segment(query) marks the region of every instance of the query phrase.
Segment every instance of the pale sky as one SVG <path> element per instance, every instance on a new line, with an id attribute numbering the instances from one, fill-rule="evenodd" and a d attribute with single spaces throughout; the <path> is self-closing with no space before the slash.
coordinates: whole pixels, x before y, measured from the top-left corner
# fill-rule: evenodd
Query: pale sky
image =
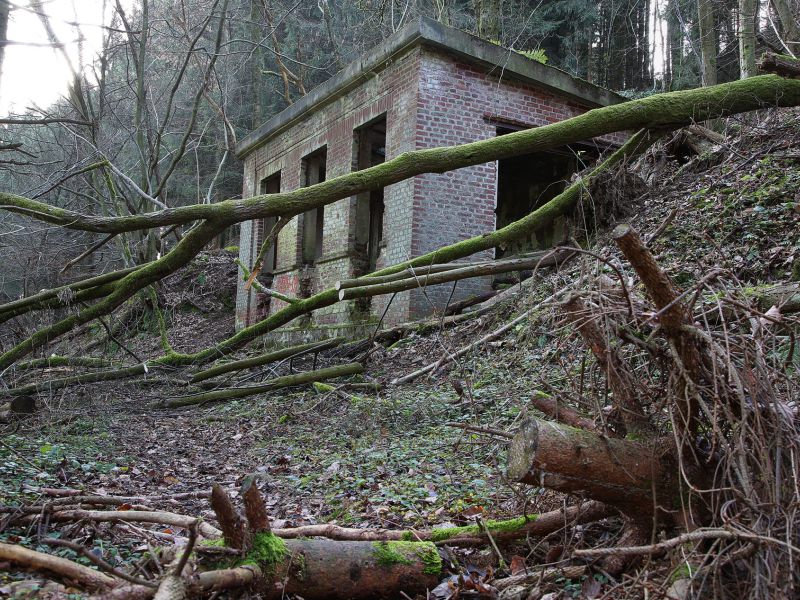
<path id="1" fill-rule="evenodd" d="M 23 113 L 33 103 L 44 109 L 65 94 L 70 77 L 70 73 L 63 57 L 58 51 L 48 47 L 9 45 L 6 49 L 0 82 L 0 116 L 10 112 Z M 83 36 L 84 63 L 89 65 L 102 47 L 103 30 L 100 26 L 103 22 L 103 0 L 46 0 L 42 3 L 50 18 L 51 24 L 61 42 L 65 44 L 75 66 L 79 69 L 79 37 Z M 31 43 L 47 43 L 47 36 L 38 16 L 25 9 L 28 5 L 27 0 L 12 0 L 12 4 L 22 8 L 11 10 L 7 38 L 12 41 Z M 113 14 L 109 5 L 106 9 L 106 20 Z M 74 22 L 80 23 L 80 32 L 74 27 Z"/>

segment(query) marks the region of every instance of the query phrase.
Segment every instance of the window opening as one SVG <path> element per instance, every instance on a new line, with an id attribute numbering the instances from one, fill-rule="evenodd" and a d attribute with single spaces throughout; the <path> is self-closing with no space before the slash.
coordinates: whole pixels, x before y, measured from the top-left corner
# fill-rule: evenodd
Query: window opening
<path id="1" fill-rule="evenodd" d="M 256 243 L 256 253 L 260 252 L 261 247 L 263 243 L 276 226 L 277 220 L 276 216 L 258 220 Z M 277 256 L 278 240 L 276 236 L 264 257 L 261 273 L 266 274 L 273 274 L 277 266 Z M 260 195 L 280 193 L 281 177 L 279 172 L 260 181 Z"/>

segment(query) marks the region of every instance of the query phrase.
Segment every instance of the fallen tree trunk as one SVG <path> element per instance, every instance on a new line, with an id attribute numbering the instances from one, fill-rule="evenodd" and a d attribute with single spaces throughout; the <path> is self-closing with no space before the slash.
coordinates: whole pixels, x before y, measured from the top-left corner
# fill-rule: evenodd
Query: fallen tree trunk
<path id="1" fill-rule="evenodd" d="M 120 280 L 141 267 L 137 266 L 92 277 L 56 288 L 45 290 L 33 295 L 0 305 L 0 323 L 4 322 L 10 318 L 36 310 L 46 308 L 55 308 L 67 305 L 66 299 L 75 302 L 92 299 L 99 297 L 111 289 L 110 287 L 100 287 Z M 93 288 L 97 291 L 79 295 L 80 292 L 85 292 Z"/>
<path id="2" fill-rule="evenodd" d="M 471 296 L 457 302 L 449 304 L 445 310 L 445 315 L 450 316 L 458 314 L 468 308 L 487 301 L 496 296 L 499 292 L 496 290 L 491 290 L 481 294 Z"/>
<path id="3" fill-rule="evenodd" d="M 143 364 L 112 370 L 86 373 L 78 375 L 33 383 L 1 391 L 0 397 L 5 396 L 13 397 L 33 394 L 45 391 L 52 392 L 72 386 L 120 379 L 147 374 L 150 368 L 157 368 L 156 364 L 149 367 Z"/>
<path id="4" fill-rule="evenodd" d="M 410 267 L 401 271 L 387 275 L 368 275 L 357 278 L 337 281 L 334 286 L 336 290 L 340 290 L 361 287 L 367 285 L 375 285 L 393 282 L 405 279 L 414 278 L 424 278 L 430 275 L 441 273 L 456 269 L 490 264 L 491 261 L 483 261 L 476 263 L 456 263 L 434 264 L 418 267 Z"/>
<path id="5" fill-rule="evenodd" d="M 91 591 L 103 591 L 112 588 L 118 580 L 98 571 L 63 558 L 31 550 L 22 546 L 0 542 L 0 561 L 6 561 L 24 568 L 54 574 L 84 589 Z"/>
<path id="6" fill-rule="evenodd" d="M 206 245 L 227 227 L 243 221 L 271 217 L 289 218 L 354 194 L 381 188 L 425 172 L 441 172 L 554 147 L 630 129 L 664 129 L 771 106 L 794 106 L 800 104 L 800 83 L 774 76 L 761 76 L 701 89 L 668 93 L 592 110 L 567 120 L 457 147 L 425 149 L 407 153 L 379 165 L 308 187 L 284 193 L 268 194 L 240 200 L 190 206 L 121 217 L 104 217 L 85 215 L 12 194 L 0 193 L 0 204 L 7 210 L 29 216 L 44 222 L 72 229 L 102 233 L 116 233 L 201 221 L 198 226 L 190 230 L 172 250 L 162 257 L 115 282 L 113 291 L 102 300 L 34 334 L 0 356 L 0 371 L 31 352 L 84 324 L 111 312 L 140 290 L 183 267 Z M 416 259 L 413 264 L 448 262 L 486 248 L 480 246 L 495 235 L 489 234 L 454 244 L 448 251 Z M 530 214 L 537 227 L 543 226 L 573 207 L 581 194 L 561 195 Z M 318 307 L 302 300 L 279 312 L 290 320 Z M 513 238 L 532 223 L 527 217 L 506 228 L 502 236 Z M 408 262 L 375 275 L 383 275 L 407 268 Z"/>
<path id="7" fill-rule="evenodd" d="M 560 263 L 558 256 L 565 258 L 568 252 L 544 252 L 539 256 L 527 258 L 504 260 L 449 269 L 442 272 L 391 281 L 384 283 L 373 284 L 368 280 L 364 280 L 364 286 L 339 289 L 338 300 L 348 300 L 398 292 L 465 279 L 518 271 L 537 269 L 541 266 L 549 266 Z"/>
<path id="8" fill-rule="evenodd" d="M 401 592 L 414 596 L 436 586 L 442 570 L 442 560 L 434 544 L 427 542 L 360 542 L 300 539 L 284 540 L 268 533 L 254 535 L 252 549 L 239 561 L 242 566 L 200 573 L 195 581 L 187 580 L 185 587 L 189 590 L 215 591 L 225 589 L 250 589 L 266 599 L 279 599 L 296 594 L 308 600 L 351 600 L 400 597 Z M 72 561 L 15 545 L 0 542 L 0 559 L 26 569 L 48 572 L 89 591 L 112 593 L 111 597 L 144 599 L 156 596 L 157 588 L 143 585 L 127 585 L 121 580 Z M 251 576 L 241 570 L 253 569 Z"/>
<path id="9" fill-rule="evenodd" d="M 307 600 L 395 598 L 402 592 L 412 596 L 422 594 L 436 586 L 442 569 L 442 560 L 435 546 L 429 542 L 357 542 L 314 539 L 294 539 L 285 541 L 273 535 L 261 533 L 255 537 L 253 555 L 267 578 L 261 597 L 279 599 L 296 593 Z M 269 552 L 258 555 L 259 548 L 270 548 Z"/>
<path id="10" fill-rule="evenodd" d="M 64 367 L 98 368 L 114 366 L 114 362 L 110 360 L 106 359 L 91 357 L 74 357 L 53 355 L 46 358 L 36 359 L 16 364 L 14 369 L 21 370 L 25 370 Z"/>
<path id="11" fill-rule="evenodd" d="M 800 60 L 789 55 L 784 55 L 773 53 L 765 53 L 761 58 L 758 65 L 760 70 L 766 73 L 772 73 L 784 77 L 792 78 L 796 79 L 800 78 Z M 792 40 L 794 43 L 798 40 Z"/>
<path id="12" fill-rule="evenodd" d="M 341 337 L 284 348 L 258 356 L 221 364 L 195 374 L 191 379 L 190 383 L 196 383 L 227 373 L 265 365 L 270 363 L 311 353 L 318 352 L 334 347 L 344 342 L 346 338 Z"/>
<path id="13" fill-rule="evenodd" d="M 350 363 L 323 369 L 279 377 L 255 386 L 240 387 L 182 396 L 172 398 L 159 405 L 168 408 L 174 408 L 210 402 L 229 400 L 246 397 L 279 389 L 341 377 L 363 373 L 364 367 L 359 363 Z"/>
<path id="14" fill-rule="evenodd" d="M 678 475 L 674 466 L 672 447 L 669 441 L 642 442 L 618 439 L 552 422 L 530 419 L 525 421 L 511 443 L 508 456 L 508 476 L 512 481 L 545 487 L 566 493 L 581 495 L 615 506 L 625 513 L 640 518 L 644 515 L 652 515 L 656 506 L 671 507 L 676 495 Z"/>
<path id="15" fill-rule="evenodd" d="M 273 530 L 274 535 L 287 539 L 306 537 L 323 537 L 335 540 L 362 541 L 431 541 L 439 544 L 458 545 L 480 545 L 488 543 L 489 539 L 485 531 L 477 525 L 426 530 L 396 530 L 347 528 L 330 524 L 321 524 Z M 539 514 L 529 515 L 501 521 L 489 520 L 484 523 L 486 529 L 497 543 L 509 542 L 527 537 L 543 537 L 560 529 L 566 525 L 593 522 L 613 515 L 617 512 L 614 508 L 599 502 L 588 502 L 583 504 Z"/>

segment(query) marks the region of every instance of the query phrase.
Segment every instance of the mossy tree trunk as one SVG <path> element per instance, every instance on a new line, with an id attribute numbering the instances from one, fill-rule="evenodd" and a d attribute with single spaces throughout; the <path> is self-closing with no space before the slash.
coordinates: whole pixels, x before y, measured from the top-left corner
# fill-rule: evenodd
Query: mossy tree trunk
<path id="1" fill-rule="evenodd" d="M 309 210 L 361 192 L 378 189 L 422 173 L 438 173 L 572 143 L 625 130 L 675 128 L 689 123 L 772 106 L 795 106 L 800 104 L 800 82 L 773 76 L 762 76 L 703 89 L 668 93 L 592 110 L 562 122 L 460 146 L 420 150 L 403 154 L 383 164 L 291 192 L 256 196 L 252 198 L 196 205 L 122 217 L 103 217 L 81 214 L 8 193 L 0 193 L 0 204 L 4 209 L 67 228 L 91 232 L 118 233 L 200 221 L 169 253 L 116 281 L 97 302 L 35 333 L 0 356 L 0 371 L 31 352 L 44 346 L 77 327 L 110 313 L 139 291 L 181 268 L 227 227 L 246 220 L 278 216 L 289 218 Z M 574 206 L 581 196 L 582 186 L 571 188 L 527 217 L 497 232 L 467 240 L 375 274 L 383 275 L 415 265 L 446 262 L 472 254 L 545 225 Z M 309 299 L 293 304 L 258 324 L 263 325 L 210 350 L 207 358 L 221 356 L 217 353 L 260 335 L 260 329 L 271 330 L 299 316 L 337 301 L 336 290 L 329 290 Z M 187 364 L 198 358 L 169 356 L 169 364 Z M 646 135 L 642 134 L 637 143 L 642 144 Z"/>

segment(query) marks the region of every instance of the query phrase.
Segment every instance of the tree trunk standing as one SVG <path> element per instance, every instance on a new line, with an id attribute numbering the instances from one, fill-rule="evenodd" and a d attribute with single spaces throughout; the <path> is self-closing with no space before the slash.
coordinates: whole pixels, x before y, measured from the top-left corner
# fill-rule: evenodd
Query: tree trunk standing
<path id="1" fill-rule="evenodd" d="M 757 0 L 739 0 L 738 22 L 739 34 L 739 47 L 740 79 L 748 78 L 757 74 L 755 50 L 756 41 L 755 28 L 757 5 Z"/>
<path id="2" fill-rule="evenodd" d="M 263 13 L 263 5 L 260 0 L 251 0 L 250 13 L 250 22 L 248 28 L 250 40 L 253 45 L 251 59 L 251 82 L 251 130 L 257 129 L 263 121 L 262 100 L 264 96 L 263 73 L 263 51 L 260 42 L 261 38 L 262 26 L 266 19 Z"/>
<path id="3" fill-rule="evenodd" d="M 793 11 L 791 4 L 791 0 L 771 0 L 780 21 L 783 37 L 783 41 L 791 52 L 797 57 L 800 53 L 800 15 Z"/>
<path id="4" fill-rule="evenodd" d="M 2 71 L 5 48 L 5 42 L 7 41 L 8 19 L 9 21 L 10 4 L 0 0 L 0 90 L 2 90 Z"/>
<path id="5" fill-rule="evenodd" d="M 698 0 L 698 20 L 700 40 L 701 60 L 701 79 L 702 85 L 706 87 L 716 85 L 717 81 L 717 35 L 715 26 L 715 22 L 713 0 Z"/>

